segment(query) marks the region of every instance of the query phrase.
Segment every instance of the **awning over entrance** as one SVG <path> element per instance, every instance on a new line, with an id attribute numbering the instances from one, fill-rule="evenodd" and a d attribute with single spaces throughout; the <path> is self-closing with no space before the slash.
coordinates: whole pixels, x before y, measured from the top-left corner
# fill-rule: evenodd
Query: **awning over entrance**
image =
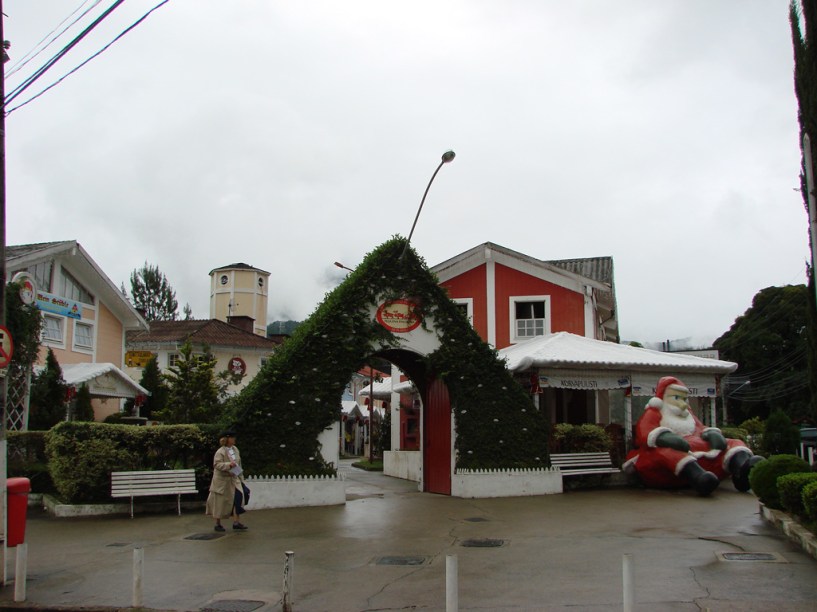
<path id="1" fill-rule="evenodd" d="M 68 385 L 77 389 L 83 384 L 87 385 L 92 397 L 133 398 L 139 395 L 147 396 L 151 394 L 112 363 L 82 363 L 80 364 L 70 364 L 61 366 L 63 378 Z"/>
<path id="2" fill-rule="evenodd" d="M 593 390 L 626 389 L 631 386 L 633 396 L 651 396 L 659 378 L 668 375 L 678 376 L 689 387 L 691 395 L 701 397 L 715 397 L 717 393 L 717 378 L 738 368 L 736 363 L 676 353 L 668 353 L 592 339 L 565 332 L 558 332 L 529 340 L 499 351 L 500 358 L 504 358 L 508 369 L 514 372 L 531 372 L 540 388 L 563 388 Z"/>

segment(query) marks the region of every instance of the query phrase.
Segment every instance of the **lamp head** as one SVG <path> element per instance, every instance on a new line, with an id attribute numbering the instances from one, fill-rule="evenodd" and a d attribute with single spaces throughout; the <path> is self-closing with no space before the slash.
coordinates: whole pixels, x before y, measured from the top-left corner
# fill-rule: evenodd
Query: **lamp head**
<path id="1" fill-rule="evenodd" d="M 444 163 L 448 163 L 452 161 L 455 157 L 455 152 L 452 150 L 450 150 L 445 152 L 442 156 L 442 162 Z"/>

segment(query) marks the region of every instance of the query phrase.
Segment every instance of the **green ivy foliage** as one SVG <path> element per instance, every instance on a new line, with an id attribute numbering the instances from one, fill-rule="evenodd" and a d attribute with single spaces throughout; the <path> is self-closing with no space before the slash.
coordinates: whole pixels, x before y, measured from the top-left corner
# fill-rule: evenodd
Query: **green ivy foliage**
<path id="1" fill-rule="evenodd" d="M 205 496 L 212 474 L 212 457 L 218 446 L 217 435 L 211 427 L 191 425 L 177 425 L 145 427 L 141 426 L 72 421 L 60 423 L 44 434 L 48 468 L 55 487 L 62 500 L 68 503 L 110 502 L 110 473 L 114 471 L 194 468 L 200 496 Z"/>
<path id="2" fill-rule="evenodd" d="M 548 465 L 547 424 L 543 415 L 536 411 L 527 392 L 512 378 L 494 350 L 482 340 L 414 250 L 406 247 L 406 239 L 396 236 L 371 252 L 343 283 L 328 294 L 312 315 L 297 328 L 290 339 L 269 359 L 262 370 L 235 400 L 233 417 L 246 471 L 257 474 L 330 473 L 334 470 L 323 460 L 317 440 L 319 433 L 339 419 L 341 397 L 350 376 L 374 357 L 386 357 L 411 375 L 418 388 L 424 388 L 434 376 L 446 383 L 452 402 L 456 427 L 457 468 L 534 467 Z M 408 298 L 420 305 L 423 329 L 434 329 L 442 347 L 423 360 L 417 358 L 406 365 L 399 361 L 407 356 L 399 351 L 400 339 L 375 321 L 372 312 L 386 300 Z"/>

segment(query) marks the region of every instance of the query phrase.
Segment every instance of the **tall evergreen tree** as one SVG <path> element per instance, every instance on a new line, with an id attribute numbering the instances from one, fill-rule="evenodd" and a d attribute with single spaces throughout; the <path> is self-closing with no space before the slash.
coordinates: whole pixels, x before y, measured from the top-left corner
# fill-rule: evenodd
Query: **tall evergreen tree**
<path id="1" fill-rule="evenodd" d="M 813 166 L 817 150 L 817 4 L 812 0 L 792 0 L 789 9 L 789 17 L 792 31 L 794 63 L 794 86 L 798 104 L 798 118 L 800 129 L 800 141 L 802 147 L 803 135 L 808 134 L 811 141 Z M 812 261 L 809 270 L 809 287 L 810 293 L 807 317 L 808 372 L 811 401 L 811 418 L 817 421 L 817 299 L 815 299 L 815 270 L 817 262 Z M 801 162 L 801 191 L 805 208 L 808 212 L 808 193 L 805 175 L 805 154 Z M 813 176 L 817 176 L 817 169 L 812 167 Z"/>
<path id="2" fill-rule="evenodd" d="M 810 395 L 806 381 L 808 376 L 807 351 L 805 332 L 808 299 L 805 285 L 781 287 L 767 287 L 754 296 L 751 307 L 735 321 L 729 330 L 714 342 L 722 358 L 739 363 L 739 369 L 729 377 L 734 383 L 725 387 L 728 412 L 731 421 L 737 423 L 755 416 L 766 419 L 772 410 L 778 408 L 786 412 L 792 419 L 801 420 L 809 416 Z"/>
<path id="3" fill-rule="evenodd" d="M 68 387 L 63 378 L 61 368 L 52 350 L 49 348 L 46 358 L 45 367 L 32 381 L 29 417 L 29 430 L 46 430 L 65 419 L 65 406 L 66 394 Z"/>
<path id="4" fill-rule="evenodd" d="M 145 398 L 139 410 L 139 416 L 149 419 L 153 418 L 154 414 L 164 409 L 167 404 L 169 391 L 159 368 L 157 356 L 155 354 L 147 363 L 144 368 L 139 383 L 142 387 L 151 394 Z M 134 400 L 130 399 L 125 402 L 125 414 L 135 416 L 134 409 Z"/>
<path id="5" fill-rule="evenodd" d="M 132 301 L 135 308 L 143 312 L 147 321 L 161 321 L 176 320 L 177 316 L 178 304 L 175 293 L 164 274 L 159 270 L 158 266 L 151 265 L 146 262 L 143 267 L 132 272 L 130 277 Z"/>
<path id="6" fill-rule="evenodd" d="M 219 398 L 220 390 L 215 373 L 216 358 L 210 352 L 208 347 L 204 347 L 203 354 L 194 354 L 192 344 L 188 341 L 180 349 L 180 359 L 164 374 L 169 390 L 167 403 L 164 409 L 155 412 L 153 416 L 169 424 L 194 423 L 210 423 L 219 421 L 222 411 L 222 406 Z"/>
<path id="7" fill-rule="evenodd" d="M 94 421 L 94 413 L 91 400 L 90 390 L 86 384 L 82 384 L 75 397 L 71 418 L 74 421 Z"/>

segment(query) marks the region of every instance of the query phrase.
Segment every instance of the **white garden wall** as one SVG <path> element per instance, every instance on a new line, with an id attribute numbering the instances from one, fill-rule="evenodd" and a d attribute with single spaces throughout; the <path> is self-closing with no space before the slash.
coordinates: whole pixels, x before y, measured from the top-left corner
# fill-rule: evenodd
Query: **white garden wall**
<path id="1" fill-rule="evenodd" d="M 563 493 L 563 483 L 561 474 L 557 469 L 545 468 L 544 469 L 516 470 L 457 470 L 452 477 L 452 486 L 451 495 L 455 497 L 468 498 L 483 498 L 528 496 Z"/>

